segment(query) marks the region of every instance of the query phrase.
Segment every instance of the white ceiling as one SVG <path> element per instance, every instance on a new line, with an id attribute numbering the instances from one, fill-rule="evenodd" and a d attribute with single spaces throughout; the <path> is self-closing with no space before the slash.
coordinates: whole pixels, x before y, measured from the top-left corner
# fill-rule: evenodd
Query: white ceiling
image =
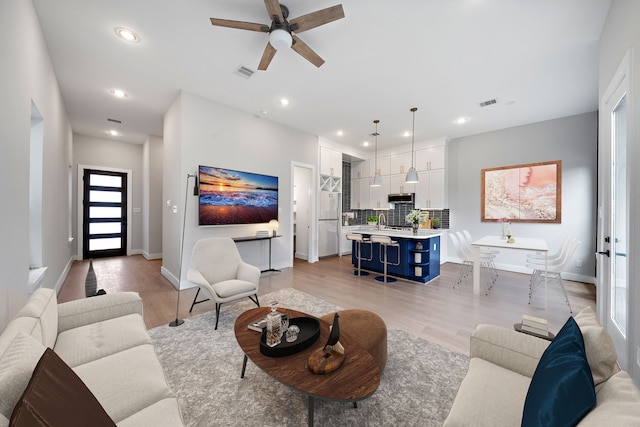
<path id="1" fill-rule="evenodd" d="M 78 133 L 108 138 L 104 131 L 114 128 L 122 133 L 116 140 L 142 144 L 148 135 L 162 135 L 164 113 L 182 89 L 361 151 L 361 145 L 374 130 L 373 119 L 379 119 L 379 149 L 410 143 L 400 133 L 412 129 L 411 107 L 418 107 L 415 124 L 416 142 L 438 137 L 453 138 L 597 110 L 598 40 L 612 0 L 342 0 L 345 18 L 299 34 L 301 38 L 327 62 L 318 69 L 292 50 L 278 52 L 267 71 L 257 71 L 249 80 L 233 73 L 240 65 L 256 70 L 268 38 L 268 34 L 211 26 L 210 17 L 271 24 L 262 0 L 33 0 L 40 20 L 73 129 Z M 289 19 L 337 4 L 340 0 L 281 0 L 290 10 Z M 140 34 L 141 42 L 131 45 L 116 37 L 114 27 L 125 26 Z M 114 99 L 108 92 L 116 87 L 127 91 L 128 99 Z M 481 109 L 478 103 L 494 98 L 499 102 Z M 470 120 L 462 126 L 453 122 L 462 115 Z M 279 106 L 280 97 L 291 99 L 288 107 Z M 120 126 L 107 121 L 107 117 L 123 121 Z M 344 137 L 335 136 L 338 130 L 344 130 Z"/>

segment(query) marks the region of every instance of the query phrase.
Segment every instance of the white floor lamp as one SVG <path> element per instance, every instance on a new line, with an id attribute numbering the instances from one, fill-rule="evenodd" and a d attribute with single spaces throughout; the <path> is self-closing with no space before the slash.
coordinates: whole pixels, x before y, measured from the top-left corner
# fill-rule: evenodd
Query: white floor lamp
<path id="1" fill-rule="evenodd" d="M 171 327 L 176 327 L 182 325 L 184 322 L 184 320 L 178 318 L 179 306 L 180 295 L 181 287 L 181 277 L 183 256 L 184 244 L 184 239 L 186 219 L 187 204 L 188 198 L 189 178 L 195 178 L 194 195 L 195 196 L 199 195 L 198 188 L 198 179 L 197 174 L 187 174 L 186 186 L 185 193 L 185 200 L 183 212 L 183 223 L 181 241 L 179 268 L 178 283 L 178 294 L 176 310 L 176 319 L 168 324 Z"/>

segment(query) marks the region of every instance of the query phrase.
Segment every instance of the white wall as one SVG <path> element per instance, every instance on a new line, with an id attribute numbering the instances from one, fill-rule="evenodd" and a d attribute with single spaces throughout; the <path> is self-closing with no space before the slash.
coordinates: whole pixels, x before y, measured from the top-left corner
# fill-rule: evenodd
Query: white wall
<path id="1" fill-rule="evenodd" d="M 162 218 L 164 209 L 162 191 L 163 153 L 162 138 L 151 136 L 145 142 L 143 146 L 143 188 L 142 211 L 142 254 L 147 259 L 155 259 L 162 258 Z"/>
<path id="2" fill-rule="evenodd" d="M 0 87 L 0 116 L 2 120 L 0 127 L 0 197 L 3 209 L 0 214 L 0 234 L 2 238 L 0 253 L 0 330 L 12 318 L 28 298 L 27 288 L 29 261 L 29 147 L 31 105 L 32 100 L 44 118 L 43 175 L 43 220 L 42 227 L 43 263 L 48 269 L 41 286 L 53 288 L 60 285 L 60 281 L 70 266 L 72 255 L 72 248 L 69 242 L 69 222 L 68 173 L 72 160 L 71 148 L 72 140 L 72 131 L 34 8 L 30 0 L 2 0 L 0 4 L 0 58 L 1 64 Z"/>
<path id="3" fill-rule="evenodd" d="M 163 274 L 176 286 L 178 277 L 185 191 L 187 192 L 186 225 L 183 260 L 182 277 L 185 281 L 193 244 L 200 238 L 215 236 L 254 236 L 257 230 L 266 228 L 266 224 L 229 226 L 198 227 L 197 197 L 192 195 L 193 179 L 189 179 L 189 190 L 186 184 L 187 174 L 194 174 L 200 165 L 204 165 L 279 176 L 279 233 L 284 236 L 273 240 L 272 267 L 277 268 L 290 267 L 293 251 L 289 230 L 292 226 L 291 175 L 291 161 L 318 165 L 318 144 L 317 137 L 283 126 L 199 96 L 183 91 L 165 114 L 164 139 L 163 198 L 164 202 L 163 231 Z M 239 243 L 238 247 L 244 260 L 265 270 L 268 265 L 268 242 Z M 173 214 L 171 208 L 174 204 L 178 209 L 178 214 Z M 170 207 L 165 203 L 171 199 Z"/>
<path id="4" fill-rule="evenodd" d="M 141 254 L 143 247 L 143 221 L 142 212 L 133 212 L 134 207 L 142 209 L 143 203 L 143 145 L 128 143 L 78 134 L 74 134 L 73 147 L 74 167 L 76 171 L 78 165 L 85 165 L 91 167 L 122 170 L 132 170 L 130 186 L 132 192 L 129 196 L 132 205 L 128 207 L 130 214 L 128 219 L 130 226 L 130 234 L 128 238 L 128 245 L 131 249 L 129 254 Z M 82 182 L 75 182 L 74 187 L 74 195 L 77 199 L 79 185 L 82 192 Z M 82 258 L 82 250 L 78 249 L 77 255 Z M 78 242 L 77 248 L 81 248 L 82 242 Z M 77 231 L 77 219 L 74 225 Z M 78 206 L 76 199 L 73 206 Z"/>
<path id="5" fill-rule="evenodd" d="M 583 259 L 583 268 L 572 266 L 565 278 L 595 283 L 596 200 L 597 168 L 597 112 L 584 114 L 455 139 L 449 141 L 448 166 L 450 221 L 452 231 L 467 229 L 475 237 L 500 233 L 498 225 L 493 222 L 481 222 L 480 206 L 481 202 L 481 169 L 548 161 L 562 160 L 562 224 L 538 224 L 514 223 L 511 227 L 515 237 L 543 237 L 552 251 L 559 247 L 563 238 L 570 234 L 582 241 L 576 252 L 575 259 Z M 526 255 L 523 251 L 502 251 L 496 259 L 498 267 L 515 271 L 530 272 L 524 268 Z M 456 258 L 451 247 L 449 257 Z"/>
<path id="6" fill-rule="evenodd" d="M 631 186 L 629 195 L 630 217 L 632 221 L 630 225 L 630 245 L 628 254 L 629 276 L 629 299 L 630 303 L 628 336 L 629 346 L 629 373 L 634 379 L 636 385 L 640 385 L 640 367 L 636 362 L 636 356 L 640 351 L 640 314 L 638 310 L 640 306 L 640 290 L 638 286 L 640 278 L 640 264 L 639 260 L 640 246 L 640 224 L 638 220 L 640 213 L 640 180 L 640 169 L 632 166 L 640 163 L 640 106 L 640 27 L 637 22 L 640 15 L 640 3 L 636 0 L 613 0 L 610 10 L 601 35 L 599 57 L 599 97 L 602 98 L 624 56 L 629 48 L 633 48 L 631 91 L 630 97 L 635 109 L 634 115 L 631 119 L 635 125 L 635 133 L 631 150 L 627 152 L 627 161 L 632 175 L 631 182 L 635 184 Z"/>

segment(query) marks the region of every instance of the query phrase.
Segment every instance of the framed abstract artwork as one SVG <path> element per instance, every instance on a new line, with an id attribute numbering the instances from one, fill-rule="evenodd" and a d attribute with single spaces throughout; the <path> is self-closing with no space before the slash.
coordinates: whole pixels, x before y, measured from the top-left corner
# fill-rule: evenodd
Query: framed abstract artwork
<path id="1" fill-rule="evenodd" d="M 548 223 L 561 223 L 561 205 L 562 195 L 561 191 L 562 161 L 554 161 L 485 169 L 481 170 L 481 221 L 486 222 L 506 221 L 515 222 Z"/>

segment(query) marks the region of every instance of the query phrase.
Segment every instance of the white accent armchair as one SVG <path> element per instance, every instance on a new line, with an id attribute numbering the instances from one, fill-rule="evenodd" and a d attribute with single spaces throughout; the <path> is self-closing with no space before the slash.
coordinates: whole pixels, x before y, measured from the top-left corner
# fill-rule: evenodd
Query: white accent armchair
<path id="1" fill-rule="evenodd" d="M 259 285 L 260 271 L 257 267 L 242 261 L 235 243 L 231 238 L 223 237 L 216 237 L 198 240 L 194 246 L 191 260 L 186 279 L 199 287 L 189 312 L 193 309 L 194 305 L 209 300 L 209 298 L 197 301 L 200 290 L 204 289 L 215 303 L 216 313 L 216 320 L 215 329 L 217 329 L 221 304 L 248 297 L 258 306 L 260 306 L 257 294 Z"/>

